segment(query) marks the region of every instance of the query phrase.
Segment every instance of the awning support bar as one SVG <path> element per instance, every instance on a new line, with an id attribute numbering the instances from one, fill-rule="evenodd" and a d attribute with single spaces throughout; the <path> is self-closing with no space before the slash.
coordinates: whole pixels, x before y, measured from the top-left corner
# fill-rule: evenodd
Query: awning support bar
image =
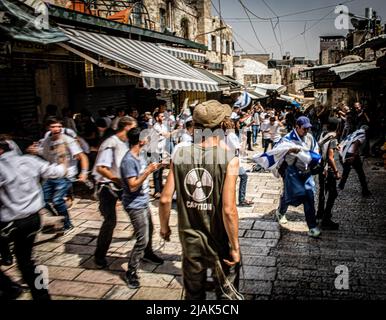
<path id="1" fill-rule="evenodd" d="M 99 67 L 108 69 L 126 74 L 133 77 L 142 78 L 140 74 L 116 67 L 103 63 L 85 54 L 66 44 L 62 43 L 60 43 L 56 44 L 71 52 L 98 66 Z"/>

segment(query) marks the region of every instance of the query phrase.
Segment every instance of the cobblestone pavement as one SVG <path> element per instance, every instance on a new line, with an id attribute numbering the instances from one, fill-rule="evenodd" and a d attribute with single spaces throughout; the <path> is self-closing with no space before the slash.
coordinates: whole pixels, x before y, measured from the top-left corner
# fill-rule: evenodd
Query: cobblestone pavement
<path id="1" fill-rule="evenodd" d="M 288 217 L 289 223 L 281 228 L 274 219 L 274 212 L 277 207 L 281 190 L 281 181 L 275 178 L 269 173 L 250 173 L 246 197 L 256 202 L 253 208 L 239 208 L 240 225 L 239 232 L 244 264 L 241 275 L 241 290 L 247 299 L 334 299 L 359 298 L 386 299 L 386 235 L 385 170 L 373 171 L 368 163 L 365 169 L 371 184 L 372 197 L 366 199 L 361 197 L 356 175 L 353 171 L 346 188 L 339 196 L 334 212 L 334 217 L 341 225 L 340 231 L 324 231 L 320 239 L 310 239 L 307 235 L 307 230 L 301 207 L 297 208 L 290 207 Z M 172 235 L 171 241 L 163 245 L 159 236 L 158 201 L 150 202 L 155 228 L 153 243 L 157 253 L 165 259 L 165 263 L 159 267 L 144 263 L 140 266 L 141 288 L 134 290 L 128 288 L 122 278 L 127 267 L 127 257 L 135 242 L 132 236 L 133 230 L 128 217 L 120 205 L 118 205 L 118 221 L 111 247 L 108 253 L 108 269 L 98 271 L 93 262 L 93 254 L 101 221 L 97 202 L 85 199 L 77 199 L 69 213 L 76 227 L 74 232 L 64 237 L 52 239 L 52 235 L 39 234 L 34 252 L 36 261 L 49 269 L 49 291 L 54 299 L 182 299 L 181 250 L 177 232 L 177 217 L 174 209 L 171 218 Z M 349 290 L 335 290 L 334 283 L 336 276 L 334 268 L 339 265 L 346 265 L 349 271 Z M 21 281 L 16 265 L 6 268 L 2 267 L 14 280 Z M 31 299 L 30 295 L 27 291 L 20 299 Z M 214 298 L 213 294 L 209 293 L 208 298 Z"/>

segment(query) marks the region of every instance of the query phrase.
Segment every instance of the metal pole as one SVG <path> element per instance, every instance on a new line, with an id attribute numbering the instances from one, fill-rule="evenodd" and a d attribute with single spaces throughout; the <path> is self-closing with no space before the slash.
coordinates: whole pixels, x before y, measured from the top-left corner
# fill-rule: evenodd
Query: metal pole
<path id="1" fill-rule="evenodd" d="M 223 64 L 223 47 L 222 30 L 224 29 L 220 29 L 220 64 Z M 218 0 L 219 11 L 220 19 L 220 28 L 222 28 L 223 24 L 222 17 L 221 4 L 221 0 Z M 224 74 L 224 68 L 222 68 L 221 73 L 222 74 Z"/>

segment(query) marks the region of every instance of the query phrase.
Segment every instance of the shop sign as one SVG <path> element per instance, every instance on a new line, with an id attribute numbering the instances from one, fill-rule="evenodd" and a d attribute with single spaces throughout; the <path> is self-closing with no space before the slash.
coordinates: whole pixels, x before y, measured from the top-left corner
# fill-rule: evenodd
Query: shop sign
<path id="1" fill-rule="evenodd" d="M 91 62 L 87 61 L 85 61 L 85 79 L 86 87 L 89 88 L 93 87 L 95 86 L 94 81 L 94 70 L 93 65 Z"/>

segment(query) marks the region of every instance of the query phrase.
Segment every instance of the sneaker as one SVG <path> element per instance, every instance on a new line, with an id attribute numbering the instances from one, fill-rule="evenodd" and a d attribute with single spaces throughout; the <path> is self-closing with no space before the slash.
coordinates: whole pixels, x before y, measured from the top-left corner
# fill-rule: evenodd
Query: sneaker
<path id="1" fill-rule="evenodd" d="M 75 230 L 74 226 L 72 225 L 69 226 L 64 228 L 63 229 L 63 235 L 66 236 L 68 235 Z"/>
<path id="2" fill-rule="evenodd" d="M 140 287 L 140 285 L 136 271 L 131 271 L 133 272 L 127 272 L 125 276 L 125 280 L 129 288 L 134 289 L 136 289 Z"/>
<path id="3" fill-rule="evenodd" d="M 18 298 L 23 292 L 23 290 L 21 286 L 17 284 L 12 284 L 10 287 L 5 290 L 1 289 L 0 292 L 0 300 L 14 300 Z"/>
<path id="4" fill-rule="evenodd" d="M 339 228 L 339 223 L 336 223 L 331 220 L 325 220 L 327 221 L 322 221 L 321 226 L 323 230 L 338 230 Z"/>
<path id="5" fill-rule="evenodd" d="M 278 211 L 280 210 L 276 210 L 275 214 L 277 219 L 280 225 L 281 224 L 286 224 L 288 221 L 285 214 L 282 214 Z"/>
<path id="6" fill-rule="evenodd" d="M 321 232 L 318 227 L 314 227 L 316 228 L 312 228 L 308 231 L 308 235 L 311 237 L 315 238 L 320 237 L 318 236 L 322 233 Z"/>
<path id="7" fill-rule="evenodd" d="M 156 255 L 152 252 L 150 253 L 145 253 L 145 254 L 142 260 L 146 262 L 151 263 L 157 265 L 159 265 L 163 264 L 164 260 Z"/>
<path id="8" fill-rule="evenodd" d="M 94 262 L 97 268 L 99 269 L 103 269 L 107 267 L 107 260 L 104 258 L 98 258 L 94 257 Z"/>
<path id="9" fill-rule="evenodd" d="M 3 257 L 2 258 L 0 261 L 0 265 L 7 266 L 11 266 L 13 263 L 13 256 L 11 255 Z"/>
<path id="10" fill-rule="evenodd" d="M 251 207 L 253 206 L 253 202 L 251 201 L 246 200 L 238 204 L 239 207 Z"/>

